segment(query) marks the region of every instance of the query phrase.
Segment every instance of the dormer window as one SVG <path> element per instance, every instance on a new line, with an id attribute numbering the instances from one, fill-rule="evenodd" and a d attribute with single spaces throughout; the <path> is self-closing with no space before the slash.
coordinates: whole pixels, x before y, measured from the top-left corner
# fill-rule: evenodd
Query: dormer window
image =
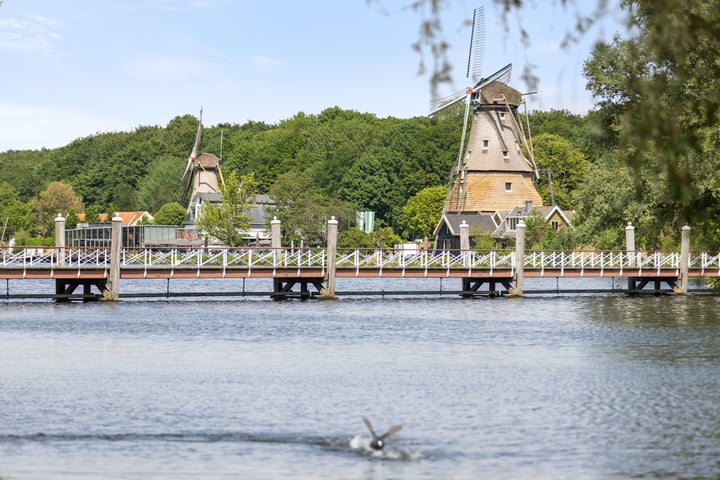
<path id="1" fill-rule="evenodd" d="M 505 112 L 500 112 L 499 115 L 501 119 L 504 119 L 505 117 Z"/>
<path id="2" fill-rule="evenodd" d="M 507 151 L 503 151 L 502 154 L 504 159 L 509 159 L 509 152 Z"/>
<path id="3" fill-rule="evenodd" d="M 483 139 L 483 147 L 482 145 L 483 150 L 487 150 L 489 147 L 489 140 L 485 139 L 484 141 Z"/>

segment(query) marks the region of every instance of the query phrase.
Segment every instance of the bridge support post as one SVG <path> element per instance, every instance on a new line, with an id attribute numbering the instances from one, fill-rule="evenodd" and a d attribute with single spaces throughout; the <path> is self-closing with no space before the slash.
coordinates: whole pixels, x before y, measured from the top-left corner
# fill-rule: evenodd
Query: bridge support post
<path id="1" fill-rule="evenodd" d="M 515 263 L 515 288 L 510 292 L 512 297 L 519 297 L 523 296 L 524 264 L 525 242 L 525 234 L 526 224 L 521 220 L 516 227 L 516 240 Z"/>
<path id="2" fill-rule="evenodd" d="M 55 219 L 55 242 L 57 258 L 57 268 L 65 268 L 65 261 L 65 218 L 62 217 L 61 213 L 58 213 L 58 215 Z"/>
<path id="3" fill-rule="evenodd" d="M 690 236 L 691 228 L 686 225 L 682 227 L 680 262 L 680 284 L 674 289 L 676 294 L 686 295 L 688 291 L 688 278 L 689 262 Z"/>
<path id="4" fill-rule="evenodd" d="M 469 226 L 464 219 L 460 225 L 460 248 L 464 267 L 468 267 L 469 263 L 469 260 L 468 256 L 470 247 L 469 236 Z"/>
<path id="5" fill-rule="evenodd" d="M 336 260 L 337 256 L 337 240 L 338 222 L 333 215 L 327 224 L 327 262 L 326 287 L 321 293 L 321 298 L 326 299 L 335 299 Z"/>
<path id="6" fill-rule="evenodd" d="M 280 265 L 281 250 L 281 221 L 274 217 L 271 221 L 271 246 L 273 253 L 273 266 L 276 267 Z"/>
<path id="7" fill-rule="evenodd" d="M 626 253 L 628 256 L 628 266 L 634 268 L 637 264 L 636 259 L 635 236 L 634 232 L 635 228 L 629 221 L 626 227 Z"/>
<path id="8" fill-rule="evenodd" d="M 112 220 L 111 235 L 109 280 L 110 288 L 104 292 L 106 300 L 116 301 L 120 299 L 120 290 L 119 286 L 120 272 L 120 258 L 122 250 L 122 218 L 116 213 Z"/>

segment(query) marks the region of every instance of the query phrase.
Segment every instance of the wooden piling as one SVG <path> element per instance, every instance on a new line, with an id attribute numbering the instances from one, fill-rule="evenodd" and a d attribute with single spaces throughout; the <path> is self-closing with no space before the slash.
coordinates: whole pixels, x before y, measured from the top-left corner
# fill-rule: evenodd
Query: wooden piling
<path id="1" fill-rule="evenodd" d="M 626 227 L 626 253 L 628 256 L 628 266 L 634 268 L 637 264 L 636 260 L 637 258 L 635 243 L 635 232 L 634 234 L 635 227 L 629 221 Z"/>
<path id="2" fill-rule="evenodd" d="M 108 300 L 116 301 L 120 299 L 120 287 L 119 283 L 120 277 L 120 260 L 122 249 L 122 218 L 116 213 L 112 219 L 111 236 L 109 281 L 109 289 L 104 292 L 104 296 Z"/>
<path id="3" fill-rule="evenodd" d="M 469 267 L 469 252 L 470 248 L 469 235 L 469 226 L 464 219 L 460 225 L 460 248 L 464 267 Z"/>
<path id="4" fill-rule="evenodd" d="M 271 219 L 271 246 L 273 253 L 273 266 L 276 267 L 280 265 L 281 255 L 281 221 L 274 216 L 272 221 Z"/>
<path id="5" fill-rule="evenodd" d="M 63 268 L 66 266 L 65 261 L 65 248 L 66 244 L 65 237 L 65 219 L 60 212 L 55 219 L 55 242 L 57 258 L 57 268 Z"/>
<path id="6" fill-rule="evenodd" d="M 326 286 L 321 293 L 321 298 L 326 299 L 335 299 L 336 260 L 337 254 L 337 240 L 338 222 L 333 215 L 327 225 L 327 261 Z"/>
<path id="7" fill-rule="evenodd" d="M 685 295 L 688 293 L 688 278 L 689 262 L 690 240 L 690 233 L 691 229 L 688 225 L 682 226 L 680 261 L 680 281 L 678 286 L 674 290 L 676 294 Z"/>
<path id="8" fill-rule="evenodd" d="M 514 297 L 523 297 L 524 265 L 525 241 L 525 234 L 526 224 L 521 220 L 516 227 L 516 240 L 515 263 L 515 286 L 510 293 Z"/>

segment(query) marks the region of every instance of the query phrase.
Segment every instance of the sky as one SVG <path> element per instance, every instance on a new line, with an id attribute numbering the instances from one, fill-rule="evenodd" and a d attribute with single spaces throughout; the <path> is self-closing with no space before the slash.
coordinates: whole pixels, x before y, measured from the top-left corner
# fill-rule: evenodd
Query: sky
<path id="1" fill-rule="evenodd" d="M 203 112 L 203 123 L 207 128 L 221 123 L 242 124 L 250 120 L 274 124 L 300 113 L 317 114 L 332 106 L 388 117 L 408 118 L 426 115 L 432 98 L 429 74 L 419 74 L 420 60 L 433 61 L 428 51 L 421 55 L 411 47 L 418 39 L 423 13 L 405 7 L 413 0 L 71 0 L 4 0 L 0 8 L 0 55 L 3 73 L 0 85 L 0 151 L 62 147 L 76 139 L 104 132 L 131 131 L 140 126 L 166 126 L 175 116 Z M 494 0 L 447 0 L 442 15 L 443 32 L 450 45 L 449 57 L 454 66 L 452 83 L 441 87 L 443 96 L 464 89 L 470 82 L 464 78 L 470 40 L 469 20 L 475 7 L 485 7 L 485 48 L 482 76 L 490 75 L 508 63 L 514 64 L 510 85 L 526 93 L 520 74 L 529 62 L 540 79 L 538 93 L 527 97 L 529 110 L 563 109 L 583 115 L 594 106 L 592 97 L 586 90 L 581 68 L 596 40 L 610 40 L 615 32 L 624 33 L 622 13 L 609 13 L 576 44 L 564 49 L 559 46 L 567 31 L 572 31 L 576 10 L 590 12 L 598 0 L 577 0 L 568 7 L 559 0 L 527 1 L 528 6 L 504 19 Z M 529 32 L 531 45 L 527 48 L 520 39 L 520 26 Z M 617 0 L 611 0 L 611 12 L 616 11 Z"/>

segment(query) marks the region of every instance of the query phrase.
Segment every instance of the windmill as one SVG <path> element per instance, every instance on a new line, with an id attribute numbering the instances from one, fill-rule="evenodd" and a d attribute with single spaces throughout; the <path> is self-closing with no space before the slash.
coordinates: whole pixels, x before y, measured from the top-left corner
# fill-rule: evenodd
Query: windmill
<path id="1" fill-rule="evenodd" d="M 191 209 L 199 194 L 211 193 L 220 194 L 220 186 L 224 183 L 220 166 L 220 158 L 213 154 L 205 153 L 199 153 L 200 144 L 202 136 L 202 108 L 198 121 L 198 126 L 194 145 L 187 162 L 186 167 L 181 179 L 182 193 L 182 203 L 188 200 L 188 195 L 190 192 L 190 204 L 187 209 Z"/>
<path id="2" fill-rule="evenodd" d="M 432 102 L 429 115 L 434 115 L 465 100 L 463 127 L 457 161 L 450 177 L 450 184 L 440 223 L 436 229 L 437 240 L 454 237 L 461 220 L 471 220 L 482 224 L 483 230 L 493 232 L 502 224 L 506 215 L 516 207 L 524 205 L 542 206 L 542 201 L 534 182 L 537 172 L 530 147 L 527 143 L 521 123 L 517 119 L 518 108 L 523 102 L 522 93 L 508 86 L 513 64 L 508 64 L 486 77 L 480 77 L 484 55 L 485 35 L 484 7 L 478 7 L 474 11 L 466 77 L 472 84 L 463 91 Z M 469 138 L 465 139 L 470 120 Z M 524 156 L 523 147 L 530 159 Z"/>

